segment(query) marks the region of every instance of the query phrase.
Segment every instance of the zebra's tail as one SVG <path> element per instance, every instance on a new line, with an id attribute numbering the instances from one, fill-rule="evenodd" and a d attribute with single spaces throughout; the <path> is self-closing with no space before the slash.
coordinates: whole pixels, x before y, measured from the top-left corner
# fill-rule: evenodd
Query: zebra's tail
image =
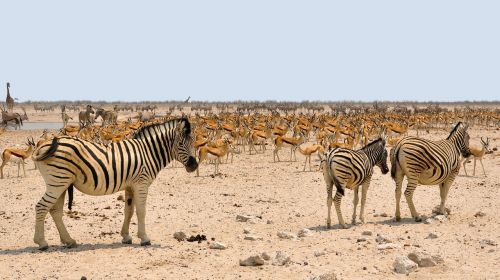
<path id="1" fill-rule="evenodd" d="M 67 190 L 68 194 L 68 208 L 71 212 L 72 209 L 73 197 L 74 187 L 72 183 Z"/>
<path id="2" fill-rule="evenodd" d="M 48 149 L 42 154 L 37 154 L 33 153 L 32 158 L 35 161 L 42 161 L 47 159 L 53 155 L 56 151 L 58 147 L 59 143 L 58 142 L 58 138 L 56 137 L 54 137 L 51 144 L 50 145 L 49 149 Z"/>
<path id="3" fill-rule="evenodd" d="M 391 171 L 391 176 L 394 180 L 395 179 L 397 167 L 397 165 L 399 165 L 398 159 L 399 155 L 400 145 L 397 145 L 391 149 L 390 153 Z"/>

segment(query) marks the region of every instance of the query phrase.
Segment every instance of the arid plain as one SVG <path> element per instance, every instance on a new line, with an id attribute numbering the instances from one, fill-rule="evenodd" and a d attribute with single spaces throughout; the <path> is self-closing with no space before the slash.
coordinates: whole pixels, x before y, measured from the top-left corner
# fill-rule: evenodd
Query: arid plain
<path id="1" fill-rule="evenodd" d="M 346 229 L 339 228 L 334 208 L 332 208 L 332 229 L 326 229 L 326 193 L 323 175 L 318 169 L 319 161 L 313 156 L 313 172 L 303 172 L 304 157 L 297 152 L 297 161 L 273 162 L 272 146 L 269 142 L 267 152 L 249 155 L 246 151 L 234 156 L 234 162 L 220 165 L 220 175 L 212 176 L 214 165 L 202 163 L 199 177 L 185 171 L 178 163 L 163 170 L 150 188 L 147 205 L 146 226 L 152 245 L 145 247 L 138 245 L 136 217 L 132 218 L 131 233 L 134 237 L 132 246 L 121 244 L 120 230 L 123 220 L 124 202 L 117 200 L 120 194 L 98 197 L 84 195 L 76 191 L 73 212 L 68 216 L 66 204 L 64 220 L 69 232 L 79 245 L 75 248 L 65 248 L 60 244 L 58 232 L 49 214 L 46 220 L 46 237 L 50 247 L 47 251 L 40 252 L 33 240 L 35 216 L 34 207 L 45 191 L 45 183 L 30 158 L 27 162 L 26 178 L 17 176 L 17 166 L 10 164 L 5 168 L 6 178 L 0 181 L 0 274 L 3 279 L 79 279 L 83 276 L 89 279 L 334 279 L 333 275 L 340 279 L 500 279 L 500 257 L 498 246 L 500 239 L 499 195 L 500 185 L 500 158 L 497 151 L 484 156 L 485 177 L 478 162 L 475 176 L 471 176 L 473 163 L 467 165 L 469 177 L 461 170 L 450 191 L 447 203 L 451 213 L 446 219 L 417 223 L 412 220 L 404 196 L 401 205 L 403 221 L 394 222 L 395 203 L 394 192 L 395 185 L 389 174 L 383 175 L 377 167 L 368 192 L 365 224 L 358 224 Z M 421 267 L 407 275 L 394 272 L 393 263 L 397 256 L 406 255 L 415 251 L 440 256 L 444 262 L 432 267 Z M 432 210 L 440 201 L 438 186 L 419 186 L 413 196 L 418 212 L 432 218 Z M 11 129 L 0 135 L 0 149 L 24 144 L 29 136 L 39 139 L 42 129 L 15 131 Z M 470 127 L 471 144 L 480 147 L 480 137 L 491 138 L 490 148 L 500 147 L 500 132 L 498 128 Z M 267 252 L 271 259 L 261 266 L 249 267 L 239 266 L 239 260 Z M 28 113 L 30 121 L 60 122 L 60 112 L 36 113 L 29 108 Z M 353 192 L 348 189 L 341 205 L 345 221 L 351 221 Z M 172 235 L 182 230 L 188 235 L 206 234 L 207 241 L 197 242 L 177 241 Z M 435 140 L 445 138 L 450 130 L 436 129 L 421 133 L 421 137 Z M 277 233 L 283 231 L 297 235 L 302 229 L 310 229 L 310 234 L 292 239 L 280 238 Z M 394 245 L 392 249 L 382 248 L 379 234 Z M 208 248 L 214 242 L 224 243 L 228 247 L 222 250 Z M 276 259 L 277 252 L 290 259 L 283 263 Z M 288 150 L 284 149 L 279 153 L 282 159 L 289 160 Z M 238 215 L 254 217 L 245 222 L 236 220 Z M 415 135 L 415 130 L 410 130 L 409 135 Z M 75 119 L 77 113 L 68 113 Z M 128 117 L 120 114 L 119 119 Z"/>

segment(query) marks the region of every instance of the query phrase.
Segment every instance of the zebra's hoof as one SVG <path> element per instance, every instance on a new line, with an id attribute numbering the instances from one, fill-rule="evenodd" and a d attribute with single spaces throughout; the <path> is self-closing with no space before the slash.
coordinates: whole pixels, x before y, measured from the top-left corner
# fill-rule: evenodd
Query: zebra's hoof
<path id="1" fill-rule="evenodd" d="M 75 242 L 73 243 L 66 244 L 66 246 L 65 247 L 69 249 L 74 248 L 78 247 L 77 246 L 77 243 Z"/>
<path id="2" fill-rule="evenodd" d="M 148 239 L 148 241 L 141 242 L 141 246 L 150 246 L 151 244 L 151 243 Z"/>
<path id="3" fill-rule="evenodd" d="M 420 217 L 415 217 L 415 221 L 418 222 L 422 222 L 422 218 Z"/>
<path id="4" fill-rule="evenodd" d="M 40 251 L 45 251 L 50 247 L 47 245 L 45 245 L 38 248 Z"/>
<path id="5" fill-rule="evenodd" d="M 132 239 L 124 239 L 123 241 L 122 239 L 122 244 L 132 244 Z"/>
<path id="6" fill-rule="evenodd" d="M 401 217 L 397 216 L 396 215 L 395 220 L 396 222 L 400 222 L 401 221 Z"/>

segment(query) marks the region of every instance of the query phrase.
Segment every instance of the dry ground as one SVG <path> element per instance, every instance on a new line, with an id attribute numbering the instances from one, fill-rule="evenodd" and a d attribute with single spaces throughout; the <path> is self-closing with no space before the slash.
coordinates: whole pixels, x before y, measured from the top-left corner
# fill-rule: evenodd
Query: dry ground
<path id="1" fill-rule="evenodd" d="M 78 248 L 66 249 L 60 245 L 58 233 L 49 214 L 46 221 L 46 238 L 51 246 L 48 251 L 39 252 L 32 239 L 34 232 L 34 206 L 45 191 L 44 182 L 30 159 L 27 166 L 27 178 L 16 178 L 16 166 L 6 166 L 7 178 L 0 181 L 0 274 L 2 278 L 19 279 L 78 279 L 82 276 L 92 279 L 220 279 L 308 279 L 312 276 L 333 272 L 341 279 L 384 279 L 399 278 L 422 279 L 489 279 L 500 278 L 500 256 L 497 245 L 484 244 L 483 239 L 500 242 L 498 209 L 500 182 L 500 159 L 497 152 L 484 158 L 484 163 L 488 177 L 484 177 L 479 165 L 475 177 L 464 177 L 462 169 L 451 190 L 447 206 L 452 210 L 448 220 L 431 224 L 413 222 L 403 196 L 402 203 L 403 222 L 393 222 L 395 207 L 393 182 L 389 175 L 382 176 L 377 168 L 368 194 L 366 224 L 359 224 L 346 229 L 339 229 L 334 208 L 332 213 L 334 229 L 325 229 L 326 209 L 326 192 L 321 172 L 302 172 L 303 157 L 298 155 L 298 162 L 272 163 L 272 152 L 269 147 L 266 153 L 257 155 L 240 154 L 236 156 L 233 164 L 220 165 L 221 175 L 212 178 L 213 166 L 201 165 L 201 177 L 195 177 L 179 167 L 169 167 L 162 171 L 151 188 L 147 206 L 147 230 L 153 246 L 140 247 L 136 237 L 133 245 L 122 245 L 119 233 L 123 219 L 123 202 L 117 200 L 118 194 L 101 197 L 86 196 L 76 191 L 73 219 L 65 215 L 64 219 L 70 233 L 79 244 Z M 415 250 L 441 255 L 445 260 L 444 264 L 429 268 L 420 268 L 407 276 L 394 273 L 392 264 L 397 255 L 405 255 Z M 258 267 L 239 267 L 239 260 L 265 251 L 273 257 L 278 250 L 290 256 L 292 262 L 285 266 L 266 265 Z M 430 216 L 433 207 L 440 203 L 438 186 L 419 186 L 414 197 L 417 209 L 422 214 Z M 226 250 L 209 249 L 206 241 L 201 243 L 179 242 L 172 237 L 173 233 L 182 230 L 189 234 L 203 234 L 229 246 Z M 39 136 L 41 130 L 31 131 L 10 131 L 0 136 L 0 149 L 22 143 L 27 136 Z M 500 131 L 470 129 L 472 143 L 478 144 L 480 135 L 493 138 L 491 147 L 499 146 Z M 277 235 L 278 230 L 295 233 L 304 228 L 312 229 L 314 235 L 294 240 L 282 240 Z M 377 250 L 376 234 L 382 234 L 401 246 L 399 249 Z M 344 217 L 348 222 L 352 213 L 352 191 L 347 191 L 342 206 Z M 254 223 L 236 222 L 236 215 L 259 215 Z M 261 240 L 254 241 L 244 240 L 243 229 L 248 229 Z M 446 137 L 447 131 L 437 131 L 423 136 L 436 139 Z M 366 230 L 374 232 L 363 242 L 356 242 Z M 130 231 L 135 236 L 137 229 L 135 216 Z M 437 235 L 437 239 L 425 239 L 430 232 Z M 288 153 L 283 150 L 280 158 L 288 160 Z M 474 217 L 478 211 L 484 212 L 486 216 Z"/>

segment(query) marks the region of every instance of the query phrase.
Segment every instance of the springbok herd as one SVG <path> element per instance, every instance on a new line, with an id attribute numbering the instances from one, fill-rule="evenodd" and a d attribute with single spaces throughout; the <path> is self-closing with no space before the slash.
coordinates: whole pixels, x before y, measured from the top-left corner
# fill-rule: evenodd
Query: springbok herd
<path id="1" fill-rule="evenodd" d="M 45 184 L 46 190 L 39 202 L 26 206 L 36 213 L 35 241 L 41 251 L 49 248 L 44 233 L 45 214 L 50 213 L 59 232 L 61 242 L 69 248 L 77 247 L 62 221 L 66 192 L 71 208 L 74 187 L 82 193 L 101 196 L 125 190 L 125 218 L 120 234 L 124 244 L 133 243 L 128 228 L 135 209 L 137 215 L 138 233 L 141 245 L 156 244 L 146 234 L 146 204 L 148 189 L 163 168 L 177 170 L 179 163 L 195 175 L 175 174 L 182 180 L 168 183 L 175 185 L 170 195 L 176 196 L 176 189 L 182 190 L 183 181 L 190 179 L 209 188 L 213 179 L 222 182 L 237 178 L 241 182 L 257 169 L 280 168 L 281 176 L 290 173 L 297 183 L 296 188 L 301 188 L 301 178 L 312 178 L 323 191 L 317 195 L 321 204 L 318 220 L 312 221 L 318 234 L 342 232 L 336 229 L 327 232 L 324 226 L 331 227 L 330 208 L 334 203 L 340 228 L 349 228 L 343 220 L 341 201 L 344 196 L 353 194 L 352 230 L 372 222 L 372 213 L 379 210 L 364 206 L 374 204 L 369 189 L 390 188 L 392 192 L 384 194 L 386 203 L 395 212 L 393 221 L 382 226 L 401 225 L 402 218 L 399 199 L 404 194 L 413 222 L 402 221 L 408 229 L 427 218 L 418 213 L 412 199 L 418 185 L 439 185 L 441 202 L 434 194 L 438 191 L 425 190 L 432 198 L 438 214 L 447 215 L 448 192 L 456 178 L 488 178 L 499 167 L 487 168 L 491 163 L 485 155 L 496 156 L 495 135 L 500 126 L 500 109 L 475 106 L 458 106 L 451 109 L 435 105 L 393 106 L 376 103 L 372 105 L 314 105 L 260 106 L 256 105 L 224 106 L 193 106 L 182 104 L 166 109 L 160 105 L 135 106 L 123 105 L 44 105 L 46 110 L 35 104 L 28 117 L 36 120 L 40 114 L 53 114 L 61 123 L 61 129 L 44 129 L 38 138 L 13 139 L 5 140 L 13 133 L 20 133 L 9 128 L 9 122 L 17 123 L 16 118 L 10 119 L 9 110 L 2 109 L 4 127 L 0 131 L 0 145 L 2 149 L 1 182 L 17 180 L 21 186 L 26 174 L 25 164 L 34 159 L 36 171 L 29 171 L 42 176 L 37 181 L 36 189 Z M 265 199 L 281 199 L 272 195 L 284 186 L 274 180 Z M 78 207 L 93 198 L 76 196 L 74 208 L 79 211 Z M 358 189 L 361 189 L 361 209 L 359 216 L 362 224 L 357 224 Z M 453 214 L 461 211 L 461 206 L 451 202 L 455 209 Z M 294 204 L 284 205 L 283 200 L 279 206 L 294 209 Z M 482 166 L 476 177 L 476 161 Z M 32 211 L 26 223 L 33 223 Z M 17 164 L 17 175 L 14 167 L 9 167 L 9 163 Z M 274 223 L 284 225 L 286 220 L 277 222 L 274 217 Z M 422 213 L 430 213 L 432 209 L 422 209 Z M 421 191 L 415 201 L 423 199 Z M 382 172 L 373 172 L 376 165 Z M 163 177 L 159 176 L 161 183 L 167 183 Z M 314 198 L 311 203 L 317 203 L 318 199 Z"/>

